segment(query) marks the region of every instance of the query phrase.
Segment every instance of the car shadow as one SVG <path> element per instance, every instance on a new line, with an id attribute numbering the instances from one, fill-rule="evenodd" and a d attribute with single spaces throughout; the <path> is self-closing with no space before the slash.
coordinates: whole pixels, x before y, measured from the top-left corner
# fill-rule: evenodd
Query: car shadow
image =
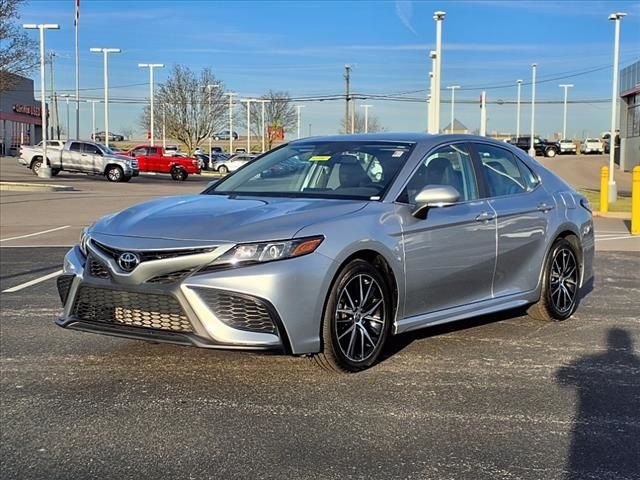
<path id="1" fill-rule="evenodd" d="M 388 339 L 379 362 L 383 362 L 400 352 L 416 341 L 460 331 L 519 317 L 526 315 L 526 306 L 495 313 L 488 314 L 434 326 L 421 328 L 421 329 L 393 336 Z"/>
<path id="2" fill-rule="evenodd" d="M 17 277 L 24 276 L 28 276 L 32 274 L 48 271 L 52 272 L 60 267 L 59 263 L 54 265 L 47 266 L 26 271 L 22 271 L 17 273 L 6 275 L 0 276 L 0 280 L 6 280 Z"/>
<path id="3" fill-rule="evenodd" d="M 573 422 L 571 442 L 565 472 L 565 480 L 617 478 L 623 479 L 640 478 L 640 357 L 636 353 L 631 335 L 625 329 L 613 328 L 607 332 L 607 350 L 603 353 L 584 356 L 556 371 L 556 382 L 563 387 L 576 389 L 577 407 Z"/>

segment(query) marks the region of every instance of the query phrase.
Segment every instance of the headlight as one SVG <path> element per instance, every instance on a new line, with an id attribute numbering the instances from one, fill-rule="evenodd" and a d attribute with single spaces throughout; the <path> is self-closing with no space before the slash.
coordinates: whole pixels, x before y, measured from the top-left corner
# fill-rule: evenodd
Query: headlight
<path id="1" fill-rule="evenodd" d="M 237 245 L 225 253 L 201 271 L 209 271 L 227 267 L 233 267 L 273 261 L 302 256 L 314 252 L 325 238 L 322 236 L 317 236 L 290 240 L 242 244 Z"/>
<path id="2" fill-rule="evenodd" d="M 88 234 L 88 230 L 85 226 L 85 229 L 84 227 L 80 236 L 79 247 L 84 256 L 86 257 L 88 253 L 87 248 L 87 244 L 90 238 Z"/>
<path id="3" fill-rule="evenodd" d="M 132 161 L 130 160 L 126 160 L 125 163 L 127 168 L 132 168 Z"/>

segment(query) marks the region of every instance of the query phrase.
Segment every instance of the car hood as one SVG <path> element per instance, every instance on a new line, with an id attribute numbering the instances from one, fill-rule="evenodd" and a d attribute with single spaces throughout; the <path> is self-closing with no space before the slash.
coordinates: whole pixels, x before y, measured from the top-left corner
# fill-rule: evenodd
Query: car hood
<path id="1" fill-rule="evenodd" d="M 91 234 L 113 237 L 133 237 L 153 239 L 192 242 L 221 242 L 238 243 L 293 238 L 299 230 L 312 224 L 329 220 L 358 211 L 366 205 L 366 201 L 324 199 L 233 197 L 215 195 L 188 195 L 190 196 L 166 197 L 142 203 L 101 219 L 90 230 Z"/>

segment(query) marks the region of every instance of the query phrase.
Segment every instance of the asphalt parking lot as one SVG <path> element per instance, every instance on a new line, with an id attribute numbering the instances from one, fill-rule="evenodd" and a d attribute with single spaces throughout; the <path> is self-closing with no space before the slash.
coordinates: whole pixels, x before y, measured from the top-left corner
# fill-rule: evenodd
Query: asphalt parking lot
<path id="1" fill-rule="evenodd" d="M 570 321 L 543 324 L 514 311 L 432 328 L 395 338 L 386 351 L 385 360 L 369 371 L 349 376 L 331 376 L 320 371 L 308 359 L 162 345 L 63 330 L 53 324 L 60 307 L 54 280 L 68 246 L 76 241 L 81 228 L 99 216 L 154 196 L 199 192 L 211 178 L 193 176 L 180 185 L 166 178 L 141 177 L 128 184 L 110 184 L 101 178 L 62 174 L 54 182 L 74 185 L 74 192 L 2 192 L 0 206 L 0 372 L 0 470 L 2 478 L 38 479 L 99 478 L 137 479 L 178 478 L 308 478 L 313 479 L 372 478 L 461 479 L 640 479 L 640 239 L 630 237 L 625 223 L 617 219 L 597 219 L 596 285 Z M 0 179 L 38 181 L 4 160 L 0 165 Z"/>

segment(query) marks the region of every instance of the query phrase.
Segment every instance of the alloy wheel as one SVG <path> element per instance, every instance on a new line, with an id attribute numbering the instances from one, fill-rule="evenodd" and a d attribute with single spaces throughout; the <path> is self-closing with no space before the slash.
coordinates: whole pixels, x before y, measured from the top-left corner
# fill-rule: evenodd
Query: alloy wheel
<path id="1" fill-rule="evenodd" d="M 334 317 L 337 342 L 342 354 L 352 362 L 363 362 L 373 355 L 382 339 L 386 326 L 386 308 L 383 291 L 377 281 L 371 276 L 367 274 L 358 274 L 346 283 L 339 295 Z"/>
<path id="2" fill-rule="evenodd" d="M 565 247 L 557 250 L 553 258 L 550 275 L 550 299 L 554 307 L 560 314 L 564 314 L 572 309 L 575 302 L 578 289 L 578 267 L 576 258 L 574 254 L 570 249 Z"/>

